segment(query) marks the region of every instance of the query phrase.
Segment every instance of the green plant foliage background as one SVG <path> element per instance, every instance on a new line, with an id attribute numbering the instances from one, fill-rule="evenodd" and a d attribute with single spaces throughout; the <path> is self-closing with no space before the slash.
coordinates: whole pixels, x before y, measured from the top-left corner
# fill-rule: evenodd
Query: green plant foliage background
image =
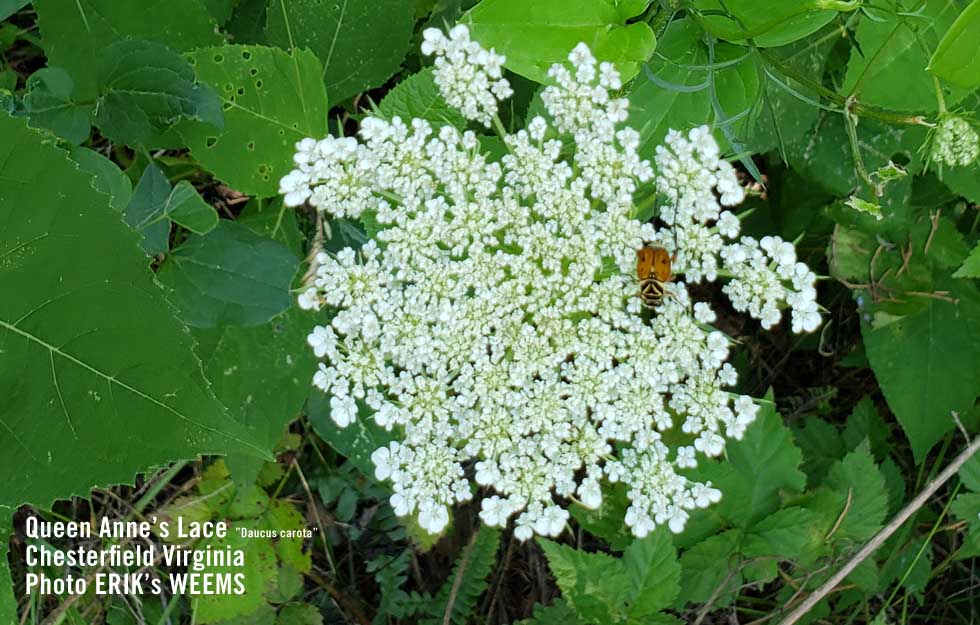
<path id="1" fill-rule="evenodd" d="M 980 165 L 943 167 L 929 158 L 936 122 L 952 113 L 980 129 L 980 0 L 168 0 L 0 0 L 0 476 L 0 623 L 27 622 L 186 623 L 280 625 L 433 623 L 620 624 L 777 620 L 832 576 L 956 455 L 980 426 Z M 445 537 L 432 537 L 390 509 L 387 486 L 375 480 L 370 454 L 399 435 L 376 427 L 367 410 L 346 430 L 330 419 L 330 398 L 310 388 L 316 362 L 305 343 L 306 333 L 332 313 L 300 311 L 295 303 L 311 248 L 334 252 L 376 235 L 377 223 L 322 219 L 306 209 L 286 208 L 276 194 L 300 138 L 353 133 L 366 113 L 466 126 L 437 90 L 430 61 L 418 52 L 424 28 L 467 24 L 474 38 L 503 54 L 515 97 L 501 113 L 501 125 L 513 131 L 544 110 L 538 92 L 549 68 L 581 40 L 619 68 L 643 155 L 650 159 L 668 131 L 707 124 L 750 188 L 744 231 L 795 240 L 801 257 L 820 273 L 824 328 L 812 337 L 794 337 L 783 327 L 768 335 L 730 314 L 722 327 L 738 344 L 739 392 L 765 398 L 758 419 L 719 461 L 702 461 L 689 475 L 724 492 L 719 504 L 692 513 L 686 532 L 634 538 L 622 521 L 629 505 L 625 487 L 611 488 L 598 511 L 570 502 L 570 529 L 557 539 L 517 542 L 510 531 L 481 527 L 474 506 L 460 506 Z M 317 528 L 315 538 L 201 540 L 196 547 L 247 549 L 247 596 L 189 597 L 133 604 L 110 597 L 40 599 L 22 594 L 24 536 L 15 530 L 28 511 L 51 519 L 132 515 L 226 521 L 248 530 Z M 980 556 L 980 460 L 977 456 L 806 616 L 813 623 L 951 623 L 976 621 L 974 559 Z M 485 149 L 499 157 L 505 148 L 493 132 L 473 125 Z"/>

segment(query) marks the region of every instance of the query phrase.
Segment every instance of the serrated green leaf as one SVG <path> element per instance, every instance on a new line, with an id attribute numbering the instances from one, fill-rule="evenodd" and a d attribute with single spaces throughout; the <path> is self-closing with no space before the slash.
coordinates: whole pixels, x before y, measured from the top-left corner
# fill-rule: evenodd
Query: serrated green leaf
<path id="1" fill-rule="evenodd" d="M 732 529 L 713 536 L 684 551 L 680 559 L 682 569 L 681 588 L 675 606 L 682 607 L 688 603 L 703 603 L 715 595 L 718 607 L 730 604 L 735 590 L 741 583 L 742 578 L 737 569 L 739 563 L 737 555 L 742 536 L 742 530 Z"/>
<path id="2" fill-rule="evenodd" d="M 814 525 L 812 511 L 801 507 L 788 507 L 777 511 L 754 525 L 746 533 L 742 543 L 744 556 L 749 558 L 758 557 L 774 557 L 780 559 L 795 559 L 813 544 L 824 538 L 809 531 Z"/>
<path id="3" fill-rule="evenodd" d="M 771 404 L 763 404 L 754 423 L 749 426 L 743 439 L 731 442 L 727 447 L 728 462 L 699 462 L 699 466 L 693 473 L 698 480 L 711 479 L 722 492 L 724 497 L 717 507 L 718 512 L 737 526 L 745 528 L 778 509 L 780 491 L 795 492 L 803 491 L 807 478 L 799 468 L 802 461 L 802 452 L 794 445 L 792 436 Z"/>
<path id="4" fill-rule="evenodd" d="M 228 415 L 207 386 L 190 338 L 155 285 L 132 233 L 108 205 L 108 197 L 93 189 L 91 178 L 22 121 L 0 116 L 0 132 L 5 138 L 0 149 L 0 215 L 0 292 L 18 294 L 0 299 L 0 387 L 7 389 L 0 398 L 0 410 L 9 441 L 0 463 L 0 469 L 7 478 L 0 492 L 0 509 L 11 509 L 28 500 L 46 508 L 54 499 L 87 494 L 91 487 L 130 481 L 135 473 L 150 466 L 207 453 L 246 451 L 264 455 L 248 432 Z"/>
<path id="5" fill-rule="evenodd" d="M 42 41 L 49 66 L 63 67 L 75 82 L 76 93 L 79 100 L 95 99 L 98 91 L 98 64 L 94 62 L 105 48 L 118 41 L 127 39 L 152 41 L 164 44 L 175 52 L 182 52 L 203 46 L 214 45 L 222 41 L 213 20 L 199 0 L 174 0 L 154 3 L 134 2 L 119 2 L 115 0 L 35 0 L 33 5 L 37 12 Z"/>
<path id="6" fill-rule="evenodd" d="M 539 538 L 537 542 L 542 547 L 564 599 L 585 623 L 613 623 L 623 620 L 626 616 L 624 604 L 632 593 L 630 576 L 618 560 L 603 553 L 588 553 L 548 540 Z"/>
<path id="7" fill-rule="evenodd" d="M 670 534 L 664 526 L 644 538 L 635 540 L 624 552 L 621 561 L 630 579 L 631 595 L 627 598 L 628 606 L 628 618 L 633 621 L 642 622 L 659 611 L 670 606 L 680 591 L 679 582 L 681 570 Z"/>
<path id="8" fill-rule="evenodd" d="M 628 487 L 621 483 L 611 485 L 604 490 L 602 503 L 598 509 L 590 510 L 579 504 L 572 504 L 568 509 L 571 515 L 585 531 L 606 541 L 612 551 L 622 551 L 632 544 L 634 539 L 624 520 L 629 503 L 627 496 Z"/>
<path id="9" fill-rule="evenodd" d="M 221 220 L 216 228 L 204 236 L 193 235 L 167 257 L 158 270 L 158 278 L 169 290 L 168 297 L 180 308 L 182 320 L 192 327 L 210 328 L 222 325 L 256 325 L 264 323 L 288 308 L 292 300 L 288 289 L 297 267 L 296 258 L 282 244 L 254 233 L 246 227 L 227 220 Z"/>
<path id="10" fill-rule="evenodd" d="M 386 0 L 382 10 L 371 0 L 342 0 L 332 3 L 324 3 L 319 0 L 269 0 L 266 12 L 268 17 L 265 35 L 269 42 L 287 50 L 311 49 L 323 63 L 322 75 L 330 100 L 338 103 L 370 88 L 379 86 L 398 71 L 408 50 L 414 27 L 415 0 Z"/>
<path id="11" fill-rule="evenodd" d="M 450 125 L 458 128 L 465 127 L 466 121 L 458 111 L 447 104 L 435 84 L 432 68 L 426 68 L 401 82 L 385 95 L 378 107 L 382 116 L 387 119 L 397 116 L 407 123 L 410 119 L 417 118 L 427 120 L 435 126 Z"/>
<path id="12" fill-rule="evenodd" d="M 869 442 L 871 450 L 875 458 L 884 458 L 889 452 L 888 438 L 889 434 L 888 428 L 876 409 L 874 403 L 869 396 L 864 396 L 857 404 L 848 418 L 843 434 L 843 439 L 847 449 L 853 452 L 866 438 Z"/>
<path id="13" fill-rule="evenodd" d="M 746 34 L 753 35 L 752 42 L 759 47 L 773 47 L 786 45 L 814 33 L 837 16 L 837 10 L 826 10 L 828 3 L 817 0 L 801 0 L 797 2 L 787 2 L 779 0 L 697 0 L 694 4 L 701 11 L 714 11 L 723 10 L 726 15 L 707 15 L 703 18 L 706 29 L 713 35 L 729 41 L 745 41 Z M 845 9 L 847 4 L 853 4 L 852 9 L 857 8 L 858 3 L 839 2 L 840 8 Z"/>
<path id="14" fill-rule="evenodd" d="M 875 203 L 867 201 L 852 194 L 843 204 L 858 212 L 871 215 L 874 219 L 879 220 L 883 219 L 882 209 L 881 206 Z"/>
<path id="15" fill-rule="evenodd" d="M 505 67 L 536 82 L 548 83 L 547 72 L 553 63 L 566 63 L 568 54 L 579 42 L 586 42 L 598 60 L 613 62 L 621 73 L 624 82 L 636 76 L 642 63 L 650 57 L 656 45 L 656 36 L 644 21 L 626 23 L 634 16 L 622 14 L 629 5 L 619 5 L 612 0 L 539 0 L 532 2 L 521 0 L 483 0 L 462 17 L 461 22 L 469 26 L 473 38 L 486 48 L 493 48 L 506 56 Z"/>
<path id="16" fill-rule="evenodd" d="M 216 538 L 203 541 L 197 548 L 225 549 L 226 546 L 243 552 L 246 566 L 242 567 L 226 566 L 208 566 L 208 572 L 213 573 L 244 574 L 243 585 L 248 591 L 242 594 L 227 594 L 199 595 L 193 596 L 192 601 L 196 622 L 204 624 L 212 623 L 255 613 L 268 604 L 265 595 L 276 592 L 278 570 L 275 549 L 272 539 L 257 537 L 243 538 L 240 530 L 255 530 L 266 529 L 265 524 L 260 520 L 242 520 L 229 524 L 227 537 L 220 539 Z"/>
<path id="17" fill-rule="evenodd" d="M 980 86 L 980 41 L 977 37 L 977 32 L 980 32 L 980 1 L 974 0 L 956 19 L 942 37 L 929 63 L 929 70 L 937 76 L 951 83 L 964 88 L 971 89 Z"/>
<path id="18" fill-rule="evenodd" d="M 79 144 L 88 138 L 92 122 L 92 104 L 80 104 L 75 100 L 73 80 L 61 67 L 47 67 L 34 72 L 27 81 L 28 91 L 24 98 L 23 105 L 32 126 L 40 128 L 46 128 L 70 143 Z"/>
<path id="19" fill-rule="evenodd" d="M 963 464 L 958 473 L 959 477 L 967 488 L 972 491 L 980 493 L 980 454 L 975 454 Z"/>
<path id="20" fill-rule="evenodd" d="M 853 47 L 841 91 L 848 96 L 856 87 L 858 97 L 865 103 L 890 109 L 910 111 L 918 110 L 935 111 L 938 105 L 932 77 L 926 69 L 929 62 L 929 50 L 935 48 L 942 33 L 946 32 L 958 15 L 959 10 L 955 2 L 944 0 L 928 0 L 922 5 L 896 0 L 886 3 L 898 13 L 915 10 L 916 16 L 910 16 L 873 9 L 873 16 L 862 19 L 857 28 L 855 38 L 858 45 Z M 955 87 L 946 97 L 947 104 L 953 104 L 967 95 L 967 91 Z"/>
<path id="21" fill-rule="evenodd" d="M 835 426 L 818 418 L 807 418 L 804 423 L 803 427 L 793 429 L 794 442 L 802 450 L 804 459 L 802 468 L 811 483 L 820 481 L 825 475 L 831 464 L 842 458 L 846 451 L 845 446 L 840 434 Z"/>
<path id="22" fill-rule="evenodd" d="M 327 134 L 327 98 L 321 77 L 321 64 L 308 50 L 297 50 L 291 55 L 278 49 L 259 46 L 228 45 L 220 47 L 198 49 L 190 54 L 198 78 L 212 86 L 221 100 L 224 113 L 224 129 L 220 132 L 199 122 L 186 122 L 179 127 L 195 159 L 234 189 L 257 197 L 271 197 L 277 194 L 279 179 L 290 170 L 296 142 L 306 137 L 320 138 Z"/>
<path id="23" fill-rule="evenodd" d="M 555 600 L 549 606 L 543 606 L 540 604 L 535 604 L 531 618 L 515 622 L 515 625 L 578 625 L 579 621 L 577 615 L 567 603 L 560 598 Z"/>
<path id="24" fill-rule="evenodd" d="M 163 44 L 147 41 L 127 41 L 117 42 L 107 47 L 99 56 L 100 96 L 96 109 L 95 123 L 106 136 L 117 142 L 132 145 L 148 145 L 183 119 L 198 120 L 216 129 L 221 129 L 223 119 L 218 98 L 211 88 L 196 81 L 193 68 L 184 58 Z"/>
<path id="25" fill-rule="evenodd" d="M 282 607 L 276 619 L 276 625 L 323 625 L 323 620 L 322 615 L 316 607 L 307 603 L 291 603 Z"/>
<path id="26" fill-rule="evenodd" d="M 966 412 L 980 392 L 980 336 L 973 329 L 980 326 L 980 295 L 974 285 L 966 281 L 937 277 L 932 285 L 935 289 L 948 291 L 954 302 L 926 297 L 922 309 L 881 327 L 862 324 L 862 333 L 870 363 L 887 401 L 909 439 L 916 461 L 920 463 L 933 444 L 954 427 L 951 411 Z"/>
<path id="27" fill-rule="evenodd" d="M 215 209 L 205 201 L 188 181 L 182 180 L 175 185 L 169 194 L 163 214 L 176 223 L 199 235 L 207 234 L 218 225 L 219 219 Z"/>
<path id="28" fill-rule="evenodd" d="M 978 244 L 959 268 L 952 276 L 956 278 L 980 278 L 980 244 Z"/>
<path id="29" fill-rule="evenodd" d="M 881 527 L 887 512 L 887 498 L 884 481 L 871 455 L 869 445 L 865 442 L 830 468 L 823 485 L 839 493 L 843 501 L 851 500 L 845 504 L 846 511 L 832 537 L 835 540 L 851 540 L 857 542 L 864 541 L 872 537 Z"/>
<path id="30" fill-rule="evenodd" d="M 980 493 L 967 493 L 958 495 L 951 505 L 950 510 L 955 517 L 967 522 L 968 526 L 965 532 L 964 543 L 957 555 L 959 559 L 980 556 Z"/>
<path id="31" fill-rule="evenodd" d="M 71 158 L 77 163 L 80 170 L 92 176 L 92 186 L 97 190 L 109 196 L 111 206 L 121 212 L 131 199 L 133 189 L 131 181 L 117 165 L 97 152 L 91 149 L 75 146 L 69 152 Z"/>
<path id="32" fill-rule="evenodd" d="M 251 327 L 223 326 L 211 329 L 196 329 L 193 333 L 201 346 L 198 350 L 208 379 L 216 396 L 228 409 L 230 414 L 245 425 L 270 453 L 282 437 L 286 426 L 297 417 L 309 392 L 311 375 L 316 369 L 315 358 L 304 340 L 314 325 L 313 316 L 296 308 L 292 308 L 262 325 Z M 261 464 L 254 459 L 236 454 L 228 457 L 227 463 L 237 484 L 253 483 Z"/>

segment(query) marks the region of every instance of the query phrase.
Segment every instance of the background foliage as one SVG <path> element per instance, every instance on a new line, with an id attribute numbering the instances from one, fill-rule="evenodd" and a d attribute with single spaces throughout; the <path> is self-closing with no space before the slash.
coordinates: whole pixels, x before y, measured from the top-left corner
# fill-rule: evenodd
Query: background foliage
<path id="1" fill-rule="evenodd" d="M 929 162 L 930 125 L 950 111 L 975 122 L 980 109 L 980 0 L 339 0 L 175 0 L 155 3 L 107 0 L 0 0 L 0 470 L 0 622 L 303 624 L 324 623 L 759 623 L 777 620 L 833 574 L 955 455 L 980 422 L 979 164 L 945 169 Z M 817 336 L 761 333 L 733 313 L 724 315 L 723 329 L 739 343 L 740 392 L 769 397 L 766 410 L 722 462 L 701 464 L 696 472 L 726 493 L 720 505 L 694 513 L 685 533 L 634 540 L 623 525 L 626 493 L 614 490 L 599 511 L 573 507 L 571 528 L 559 541 L 515 542 L 508 532 L 479 527 L 474 510 L 463 507 L 445 536 L 433 538 L 396 518 L 372 472 L 369 454 L 391 437 L 366 418 L 340 431 L 329 417 L 329 401 L 308 385 L 315 364 L 303 341 L 315 318 L 293 304 L 311 246 L 334 251 L 372 235 L 372 223 L 320 222 L 309 211 L 286 209 L 276 195 L 278 179 L 289 170 L 295 140 L 352 131 L 365 111 L 461 125 L 463 120 L 443 102 L 418 47 L 423 28 L 466 22 L 477 39 L 505 54 L 516 95 L 501 117 L 515 129 L 542 106 L 536 95 L 548 67 L 581 40 L 633 80 L 624 89 L 647 157 L 669 129 L 708 123 L 753 189 L 749 233 L 780 233 L 826 276 L 819 289 L 826 322 Z M 50 518 L 181 516 L 254 528 L 318 527 L 315 540 L 247 540 L 249 594 L 242 597 L 25 597 L 22 592 L 24 536 L 17 529 L 28 511 Z M 977 623 L 975 556 L 980 555 L 980 459 L 976 458 L 807 615 L 808 623 Z"/>

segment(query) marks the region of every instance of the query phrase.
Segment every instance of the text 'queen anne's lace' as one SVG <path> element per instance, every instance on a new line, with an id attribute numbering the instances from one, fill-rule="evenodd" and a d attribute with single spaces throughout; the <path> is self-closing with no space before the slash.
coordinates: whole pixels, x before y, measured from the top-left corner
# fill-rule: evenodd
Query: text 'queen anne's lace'
<path id="1" fill-rule="evenodd" d="M 448 524 L 450 507 L 474 497 L 473 482 L 493 492 L 481 501 L 481 517 L 487 525 L 504 526 L 513 517 L 518 539 L 561 533 L 570 515 L 558 500 L 575 499 L 591 509 L 603 503 L 602 481 L 625 483 L 630 503 L 625 522 L 641 537 L 661 524 L 681 532 L 691 510 L 720 500 L 719 490 L 684 476 L 700 456 L 719 457 L 728 438 L 740 439 L 759 411 L 752 399 L 725 391 L 736 382 L 727 336 L 709 326 L 716 316 L 707 303 L 692 303 L 683 282 L 669 284 L 670 294 L 653 315 L 642 313 L 635 273 L 636 250 L 653 241 L 675 253 L 677 271 L 692 282 L 728 277 L 724 290 L 736 305 L 771 327 L 788 305 L 796 332 L 818 325 L 813 273 L 796 260 L 792 245 L 775 237 L 738 239 L 739 219 L 722 207 L 740 203 L 745 194 L 706 127 L 669 135 L 655 156 L 656 171 L 638 153 L 639 133 L 621 125 L 627 118 L 626 102 L 609 94 L 621 87 L 619 74 L 581 44 L 569 54 L 570 68 L 555 65 L 542 96 L 549 118 L 535 117 L 524 130 L 503 137 L 508 153 L 497 161 L 482 151 L 475 133 L 415 120 L 365 118 L 359 138 L 306 139 L 297 144 L 296 168 L 280 182 L 287 206 L 308 203 L 335 218 L 371 216 L 382 229 L 366 246 L 316 256 L 314 281 L 300 297 L 301 307 L 337 311 L 329 325 L 315 327 L 307 342 L 322 361 L 313 383 L 331 396 L 332 418 L 343 428 L 358 418 L 358 406 L 369 407 L 378 426 L 399 431 L 400 439 L 373 452 L 377 478 L 392 482 L 391 503 L 398 515 L 415 514 L 423 527 L 436 534 Z M 473 120 L 488 124 L 509 88 L 499 72 L 504 59 L 471 41 L 465 27 L 457 26 L 448 35 L 427 30 L 422 51 L 436 54 L 436 79 L 445 98 Z M 654 180 L 665 202 L 660 211 L 662 230 L 634 219 L 634 195 L 642 183 Z M 661 433 L 677 426 L 687 444 L 668 446 Z"/>

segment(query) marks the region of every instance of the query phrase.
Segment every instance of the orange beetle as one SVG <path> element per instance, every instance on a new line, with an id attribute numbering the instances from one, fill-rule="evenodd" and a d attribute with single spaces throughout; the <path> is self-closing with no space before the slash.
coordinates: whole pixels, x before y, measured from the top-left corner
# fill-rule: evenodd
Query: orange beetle
<path id="1" fill-rule="evenodd" d="M 665 248 L 657 246 L 645 246 L 637 251 L 637 276 L 640 282 L 640 299 L 647 307 L 654 308 L 662 304 L 663 298 L 668 295 L 666 284 L 672 280 L 672 258 L 670 254 Z"/>

